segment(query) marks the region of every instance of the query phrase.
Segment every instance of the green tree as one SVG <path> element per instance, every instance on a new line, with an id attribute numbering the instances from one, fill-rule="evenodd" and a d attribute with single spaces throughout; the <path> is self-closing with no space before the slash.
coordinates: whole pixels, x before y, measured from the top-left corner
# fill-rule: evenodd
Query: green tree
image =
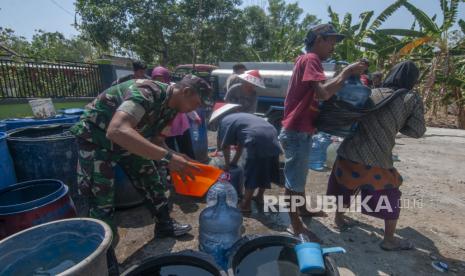
<path id="1" fill-rule="evenodd" d="M 67 40 L 62 33 L 56 32 L 46 32 L 42 30 L 37 30 L 30 41 L 26 40 L 26 38 L 16 35 L 13 30 L 9 29 L 0 28 L 0 44 L 15 52 L 16 55 L 37 59 L 53 61 L 56 60 L 62 60 L 82 62 L 92 60 L 95 56 L 95 52 L 91 44 L 82 37 L 75 37 Z"/>
<path id="2" fill-rule="evenodd" d="M 64 35 L 58 32 L 46 32 L 42 30 L 38 30 L 31 40 L 28 52 L 28 56 L 44 60 L 55 60 L 78 61 L 84 61 L 92 59 L 93 54 L 94 52 L 90 43 L 79 37 L 69 39 L 65 39 Z"/>
<path id="3" fill-rule="evenodd" d="M 9 55 L 10 53 L 11 55 L 10 50 L 18 54 L 19 53 L 25 53 L 28 51 L 29 47 L 29 43 L 26 39 L 26 38 L 21 36 L 17 36 L 13 30 L 9 28 L 6 28 L 0 27 L 0 45 L 4 47 L 6 47 L 1 50 L 0 49 L 0 54 L 5 55 Z"/>
<path id="4" fill-rule="evenodd" d="M 282 0 L 270 0 L 267 12 L 259 7 L 248 7 L 243 10 L 239 8 L 241 0 L 149 0 L 143 1 L 127 0 L 77 0 L 76 9 L 82 19 L 80 28 L 89 39 L 102 50 L 126 54 L 135 54 L 147 62 L 160 63 L 166 65 L 173 65 L 181 63 L 216 63 L 221 60 L 250 60 L 289 61 L 299 54 L 305 34 L 309 27 L 318 21 L 315 16 L 307 15 L 301 20 L 303 12 L 296 4 L 287 4 Z"/>
<path id="5" fill-rule="evenodd" d="M 166 65 L 199 61 L 206 62 L 216 62 L 219 57 L 227 56 L 225 50 L 233 51 L 236 46 L 230 43 L 230 40 L 239 29 L 235 23 L 240 11 L 235 7 L 241 2 L 237 0 L 149 0 L 145 1 L 125 0 L 77 0 L 76 9 L 82 19 L 80 28 L 93 42 L 104 50 L 111 50 L 122 53 L 134 53 L 147 62 L 160 63 Z"/>
<path id="6" fill-rule="evenodd" d="M 282 0 L 269 0 L 268 7 L 266 11 L 257 6 L 253 6 L 245 8 L 242 20 L 244 27 L 243 29 L 246 37 L 245 44 L 249 53 L 247 56 L 253 60 L 270 61 L 282 61 L 286 62 L 294 60 L 302 51 L 304 39 L 307 31 L 313 26 L 321 22 L 313 15 L 307 14 L 303 15 L 303 10 L 299 7 L 297 3 L 289 4 Z"/>

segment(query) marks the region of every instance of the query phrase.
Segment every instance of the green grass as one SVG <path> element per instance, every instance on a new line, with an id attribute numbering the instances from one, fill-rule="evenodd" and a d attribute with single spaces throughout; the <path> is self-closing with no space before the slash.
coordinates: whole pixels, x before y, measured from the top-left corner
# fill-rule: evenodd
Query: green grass
<path id="1" fill-rule="evenodd" d="M 0 104 L 0 119 L 12 118 L 16 118 L 27 117 L 32 116 L 32 112 L 31 108 L 29 104 Z M 55 110 L 63 109 L 68 108 L 82 108 L 89 102 L 85 101 L 81 101 L 79 102 L 66 102 L 54 103 Z"/>

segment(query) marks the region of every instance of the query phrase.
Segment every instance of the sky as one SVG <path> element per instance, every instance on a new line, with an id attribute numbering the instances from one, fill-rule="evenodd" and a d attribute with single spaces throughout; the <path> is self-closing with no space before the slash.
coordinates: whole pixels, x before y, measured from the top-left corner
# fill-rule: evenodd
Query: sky
<path id="1" fill-rule="evenodd" d="M 16 34 L 31 39 L 36 29 L 42 29 L 49 32 L 57 31 L 62 33 L 67 37 L 75 36 L 79 33 L 73 26 L 75 19 L 74 4 L 74 0 L 0 0 L 0 26 L 14 29 Z M 305 13 L 314 14 L 324 22 L 328 22 L 327 6 L 331 6 L 334 11 L 340 14 L 341 19 L 346 12 L 352 13 L 353 23 L 357 22 L 359 14 L 364 11 L 373 10 L 376 16 L 395 0 L 297 0 L 297 1 Z M 383 28 L 409 28 L 413 22 L 413 18 L 405 8 L 401 8 L 380 27 Z M 425 12 L 431 17 L 435 14 L 441 14 L 441 12 L 438 0 L 410 0 L 410 2 Z M 243 0 L 243 6 L 252 5 L 258 5 L 266 8 L 267 0 Z M 459 18 L 465 19 L 465 3 L 461 3 L 459 9 Z M 287 0 L 285 1 L 294 4 L 296 0 Z"/>

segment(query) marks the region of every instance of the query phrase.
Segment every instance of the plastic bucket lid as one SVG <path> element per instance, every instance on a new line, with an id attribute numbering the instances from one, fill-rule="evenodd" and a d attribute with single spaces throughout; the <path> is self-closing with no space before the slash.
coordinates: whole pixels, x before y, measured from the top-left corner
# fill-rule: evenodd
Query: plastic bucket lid
<path id="1" fill-rule="evenodd" d="M 212 185 L 217 181 L 219 177 L 223 172 L 221 169 L 211 166 L 199 163 L 192 163 L 201 169 L 201 171 L 191 170 L 195 177 L 195 180 L 191 180 L 189 177 L 184 183 L 183 181 L 178 173 L 173 171 L 170 172 L 171 178 L 173 182 L 175 189 L 178 194 L 191 196 L 200 197 L 204 196 Z"/>
<path id="2" fill-rule="evenodd" d="M 84 109 L 82 108 L 70 108 L 62 110 L 62 113 L 66 115 L 81 115 L 84 111 Z"/>

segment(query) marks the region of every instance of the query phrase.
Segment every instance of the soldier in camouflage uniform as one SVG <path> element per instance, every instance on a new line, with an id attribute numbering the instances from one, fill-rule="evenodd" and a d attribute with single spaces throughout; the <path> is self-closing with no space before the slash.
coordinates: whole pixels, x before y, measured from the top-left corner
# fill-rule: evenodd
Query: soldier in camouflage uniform
<path id="1" fill-rule="evenodd" d="M 183 175 L 192 177 L 192 170 L 196 169 L 185 156 L 170 151 L 164 142 L 163 136 L 169 132 L 169 124 L 178 112 L 189 112 L 196 109 L 202 104 L 210 104 L 211 88 L 204 80 L 192 75 L 187 75 L 181 82 L 171 85 L 145 79 L 131 80 L 111 87 L 103 92 L 91 103 L 87 106 L 80 120 L 71 130 L 78 138 L 79 151 L 78 174 L 78 182 L 80 194 L 89 198 L 89 216 L 105 221 L 115 229 L 113 221 L 114 205 L 114 168 L 117 163 L 124 169 L 135 187 L 144 196 L 146 205 L 156 220 L 155 235 L 159 237 L 170 236 L 180 236 L 191 230 L 191 226 L 187 224 L 180 224 L 170 217 L 165 192 L 165 179 L 161 179 L 160 166 L 164 166 Z"/>

